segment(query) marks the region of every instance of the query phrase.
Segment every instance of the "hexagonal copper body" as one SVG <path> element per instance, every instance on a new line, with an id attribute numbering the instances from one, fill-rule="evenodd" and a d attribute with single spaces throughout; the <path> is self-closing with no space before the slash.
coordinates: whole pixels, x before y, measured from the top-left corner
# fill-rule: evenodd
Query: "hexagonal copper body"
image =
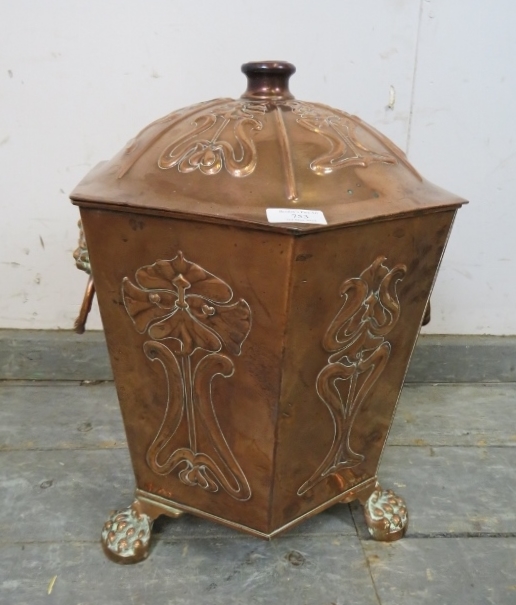
<path id="1" fill-rule="evenodd" d="M 111 161 L 93 169 L 70 197 L 79 205 L 137 484 L 135 504 L 108 520 L 102 536 L 106 552 L 117 561 L 133 562 L 146 556 L 153 519 L 160 514 L 194 513 L 265 538 L 272 536 L 335 503 L 359 499 L 366 507 L 366 519 L 374 538 L 389 540 L 403 536 L 408 521 L 404 502 L 377 486 L 378 466 L 411 355 L 460 198 L 447 193 L 422 180 L 399 149 L 359 119 L 326 106 L 295 101 L 288 90 L 288 78 L 295 69 L 287 63 L 245 64 L 250 86 L 240 100 L 221 99 L 182 110 L 152 124 Z"/>

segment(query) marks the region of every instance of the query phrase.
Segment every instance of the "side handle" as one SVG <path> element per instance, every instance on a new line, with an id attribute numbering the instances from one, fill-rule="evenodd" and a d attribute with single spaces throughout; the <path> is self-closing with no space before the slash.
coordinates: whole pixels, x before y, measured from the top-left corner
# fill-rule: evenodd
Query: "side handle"
<path id="1" fill-rule="evenodd" d="M 79 244 L 77 248 L 73 253 L 77 268 L 87 273 L 89 277 L 84 295 L 83 300 L 79 314 L 74 324 L 74 331 L 78 334 L 83 334 L 85 330 L 87 319 L 92 306 L 93 301 L 95 294 L 95 287 L 91 273 L 91 268 L 88 249 L 81 221 L 79 219 L 78 226 L 80 231 L 79 236 Z"/>

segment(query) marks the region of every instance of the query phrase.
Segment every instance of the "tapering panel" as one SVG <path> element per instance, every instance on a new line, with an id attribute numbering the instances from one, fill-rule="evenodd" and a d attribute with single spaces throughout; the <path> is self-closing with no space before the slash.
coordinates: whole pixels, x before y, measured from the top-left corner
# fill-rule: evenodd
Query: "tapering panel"
<path id="1" fill-rule="evenodd" d="M 275 468 L 273 526 L 280 527 L 304 515 L 316 507 L 376 477 L 378 464 L 429 296 L 455 214 L 454 210 L 426 216 L 424 220 L 412 218 L 347 228 L 326 234 L 323 247 L 317 236 L 309 235 L 295 239 L 282 390 L 278 420 L 278 447 Z"/>
<path id="2" fill-rule="evenodd" d="M 281 378 L 281 363 L 285 329 L 288 273 L 293 240 L 279 235 L 266 236 L 260 231 L 242 232 L 226 227 L 83 209 L 83 224 L 90 247 L 96 288 L 138 488 L 195 509 L 268 534 L 269 526 L 269 501 L 273 463 L 275 423 Z M 192 284 L 186 291 L 185 301 L 195 320 L 172 319 L 171 313 L 178 298 L 174 283 L 181 271 Z M 186 359 L 190 364 L 189 378 L 180 365 Z M 190 440 L 193 429 L 197 433 L 195 448 Z M 174 464 L 168 459 L 180 449 Z M 108 267 L 102 265 L 105 258 L 111 259 Z M 189 417 L 189 406 L 193 408 L 194 418 Z"/>

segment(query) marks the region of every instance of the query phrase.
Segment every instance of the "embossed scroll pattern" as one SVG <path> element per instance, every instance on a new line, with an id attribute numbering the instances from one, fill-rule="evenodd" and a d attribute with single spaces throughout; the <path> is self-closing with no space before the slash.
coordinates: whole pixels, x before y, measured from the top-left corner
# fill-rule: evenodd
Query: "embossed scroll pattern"
<path id="1" fill-rule="evenodd" d="M 328 151 L 315 159 L 310 164 L 310 169 L 318 175 L 328 174 L 342 168 L 354 166 L 366 167 L 373 163 L 397 164 L 397 159 L 389 153 L 378 153 L 368 148 L 357 139 L 356 132 L 358 121 L 354 117 L 346 114 L 339 115 L 323 106 L 292 100 L 286 102 L 291 108 L 294 114 L 298 116 L 296 122 L 303 128 L 319 135 L 325 139 L 329 145 Z"/>
<path id="2" fill-rule="evenodd" d="M 328 148 L 326 152 L 310 162 L 309 168 L 318 175 L 326 175 L 342 168 L 354 166 L 366 167 L 373 163 L 397 164 L 398 159 L 404 163 L 401 150 L 397 150 L 381 135 L 353 116 L 319 105 L 293 100 L 270 102 L 232 101 L 207 108 L 206 112 L 195 116 L 190 130 L 169 144 L 160 155 L 157 165 L 162 169 L 176 168 L 184 174 L 197 170 L 207 175 L 218 174 L 224 167 L 231 176 L 244 177 L 253 173 L 258 163 L 257 150 L 253 138 L 255 134 L 269 124 L 267 114 L 274 114 L 277 118 L 270 123 L 276 128 L 286 174 L 293 176 L 290 138 L 282 117 L 282 108 L 289 108 L 296 117 L 295 124 L 321 137 L 322 141 Z M 384 151 L 378 152 L 370 149 L 359 141 L 356 132 L 358 126 L 378 141 Z"/>
<path id="3" fill-rule="evenodd" d="M 219 174 L 223 166 L 234 177 L 245 177 L 254 171 L 257 161 L 257 152 L 252 136 L 253 132 L 261 130 L 263 126 L 262 122 L 255 116 L 266 113 L 266 105 L 252 102 L 234 102 L 225 104 L 197 117 L 192 130 L 168 145 L 159 158 L 158 166 L 163 169 L 177 167 L 180 172 L 187 173 L 197 170 L 207 175 Z"/>
<path id="4" fill-rule="evenodd" d="M 226 353 L 238 356 L 251 328 L 251 309 L 244 299 L 233 301 L 233 292 L 228 284 L 196 264 L 185 259 L 179 251 L 172 260 L 159 260 L 136 271 L 134 285 L 127 277 L 123 279 L 122 292 L 125 307 L 138 332 L 150 336 L 143 346 L 146 357 L 161 364 L 167 380 L 167 397 L 165 413 L 158 431 L 147 452 L 147 463 L 156 474 L 165 475 L 177 469 L 179 478 L 186 486 L 198 486 L 210 492 L 217 492 L 221 488 L 237 500 L 248 500 L 251 496 L 250 486 L 221 429 L 212 400 L 212 383 L 217 375 L 228 379 L 234 372 L 234 363 Z M 185 419 L 189 436 L 182 441 L 180 428 Z"/>
<path id="5" fill-rule="evenodd" d="M 351 448 L 351 439 L 354 422 L 361 405 L 384 370 L 391 353 L 391 344 L 386 338 L 398 321 L 400 314 L 400 305 L 397 293 L 397 284 L 405 277 L 407 267 L 400 263 L 390 270 L 384 263 L 386 257 L 380 256 L 356 278 L 347 279 L 341 286 L 340 295 L 343 299 L 343 304 L 326 332 L 322 343 L 324 350 L 330 353 L 327 363 L 317 376 L 316 383 L 317 394 L 329 410 L 334 426 L 334 438 L 331 448 L 321 464 L 313 474 L 298 490 L 300 497 L 325 478 L 344 469 L 355 467 L 364 460 L 364 456 Z"/>

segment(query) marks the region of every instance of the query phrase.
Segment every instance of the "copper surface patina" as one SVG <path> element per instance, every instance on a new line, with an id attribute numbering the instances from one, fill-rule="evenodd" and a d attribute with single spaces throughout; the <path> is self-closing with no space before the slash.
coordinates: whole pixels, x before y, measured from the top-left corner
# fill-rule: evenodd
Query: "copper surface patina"
<path id="1" fill-rule="evenodd" d="M 80 209 L 85 238 L 76 255 L 79 267 L 92 272 L 78 329 L 83 329 L 93 293 L 97 293 L 136 481 L 135 502 L 126 510 L 113 513 L 101 534 L 105 552 L 118 562 L 135 562 L 148 555 L 153 520 L 160 515 L 195 514 L 263 538 L 272 537 L 336 503 L 359 499 L 372 537 L 388 541 L 403 537 L 409 517 L 402 499 L 377 484 L 378 467 L 400 392 L 455 214 L 465 201 L 425 181 L 392 142 L 355 116 L 321 104 L 298 101 L 290 93 L 287 82 L 296 69 L 287 62 L 245 63 L 248 87 L 240 99 L 217 99 L 176 111 L 144 128 L 118 155 L 94 168 L 70 195 Z"/>

